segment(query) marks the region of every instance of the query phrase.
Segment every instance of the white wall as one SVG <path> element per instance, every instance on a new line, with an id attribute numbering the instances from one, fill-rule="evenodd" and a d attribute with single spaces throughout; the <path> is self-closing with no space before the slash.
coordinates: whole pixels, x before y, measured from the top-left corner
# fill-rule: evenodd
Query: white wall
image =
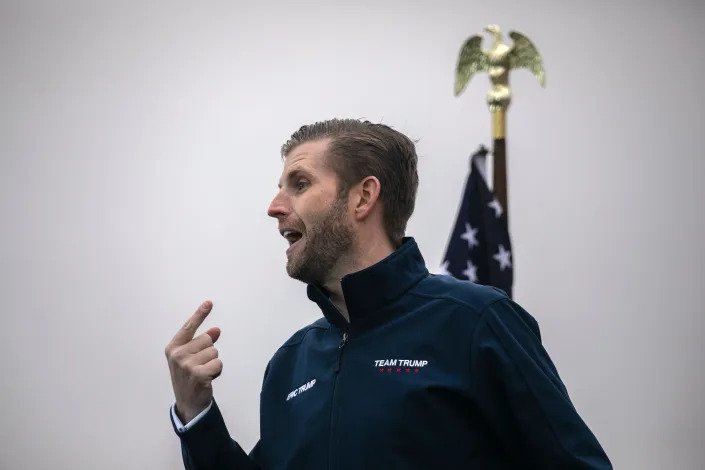
<path id="1" fill-rule="evenodd" d="M 705 190 L 700 184 L 704 175 L 704 3 L 699 0 L 594 2 L 436 0 L 432 2 L 243 2 L 3 2 L 0 12 L 0 216 L 0 288 L 3 310 L 0 332 L 0 468 L 171 469 L 181 467 L 178 443 L 167 414 L 173 398 L 163 348 L 200 301 L 210 297 L 216 306 L 206 325 L 223 328 L 219 347 L 226 369 L 214 386 L 232 435 L 249 449 L 258 436 L 258 393 L 264 366 L 273 352 L 292 332 L 319 316 L 300 284 L 287 278 L 284 269 L 285 243 L 265 213 L 280 174 L 279 146 L 300 124 L 331 117 L 362 117 L 388 123 L 419 140 L 421 186 L 417 208 L 409 227 L 433 268 L 440 261 L 461 193 L 469 154 L 481 143 L 489 144 L 489 119 L 484 103 L 488 78 L 475 78 L 460 100 L 452 96 L 453 70 L 461 42 L 489 23 L 523 31 L 540 47 L 547 68 L 547 88 L 542 90 L 526 70 L 511 75 L 515 96 L 508 121 L 511 223 L 516 265 L 516 298 L 538 319 L 548 348 L 578 408 L 619 469 L 699 469 L 705 459 L 705 387 L 703 357 Z"/>

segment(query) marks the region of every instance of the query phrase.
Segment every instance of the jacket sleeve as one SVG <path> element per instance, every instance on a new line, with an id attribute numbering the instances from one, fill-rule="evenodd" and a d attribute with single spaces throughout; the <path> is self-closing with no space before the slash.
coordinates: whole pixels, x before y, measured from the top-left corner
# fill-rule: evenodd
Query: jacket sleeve
<path id="1" fill-rule="evenodd" d="M 612 465 L 597 439 L 575 409 L 553 363 L 542 345 L 538 325 L 530 315 L 510 299 L 502 299 L 486 307 L 475 331 L 471 351 L 471 360 L 474 394 L 481 411 L 503 444 L 509 458 L 524 468 L 557 469 L 611 469 Z"/>
<path id="2" fill-rule="evenodd" d="M 249 455 L 231 438 L 215 400 L 213 400 L 211 408 L 187 431 L 179 432 L 172 416 L 171 420 L 175 431 L 180 438 L 182 455 L 185 470 L 261 470 L 256 461 L 257 451 L 259 447 L 259 442 Z"/>

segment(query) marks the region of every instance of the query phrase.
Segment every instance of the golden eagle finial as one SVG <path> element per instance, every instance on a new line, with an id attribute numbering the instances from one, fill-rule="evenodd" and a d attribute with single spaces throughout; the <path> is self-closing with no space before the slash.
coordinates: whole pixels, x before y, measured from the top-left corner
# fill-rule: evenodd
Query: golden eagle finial
<path id="1" fill-rule="evenodd" d="M 474 35 L 466 40 L 461 49 L 457 63 L 454 92 L 456 97 L 462 93 L 472 77 L 477 73 L 488 72 L 492 87 L 486 99 L 491 112 L 500 109 L 506 109 L 510 103 L 511 93 L 509 86 L 509 70 L 517 68 L 527 68 L 538 80 L 541 86 L 545 86 L 545 74 L 540 54 L 531 41 L 521 33 L 512 30 L 509 34 L 514 43 L 511 47 L 504 43 L 499 26 L 495 25 L 489 25 L 484 30 L 491 35 L 493 40 L 491 48 L 487 51 L 481 48 L 482 39 L 481 35 Z"/>

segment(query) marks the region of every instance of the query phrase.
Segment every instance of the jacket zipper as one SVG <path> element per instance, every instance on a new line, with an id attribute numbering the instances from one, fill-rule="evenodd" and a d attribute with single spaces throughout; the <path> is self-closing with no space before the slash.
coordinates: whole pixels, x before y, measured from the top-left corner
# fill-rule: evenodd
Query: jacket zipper
<path id="1" fill-rule="evenodd" d="M 329 469 L 337 468 L 337 465 L 334 466 L 334 462 L 333 458 L 334 454 L 334 445 L 335 441 L 334 424 L 337 413 L 336 399 L 337 393 L 337 386 L 340 374 L 342 363 L 342 359 L 344 348 L 348 342 L 348 333 L 345 329 L 339 347 L 339 352 L 337 366 L 335 370 L 335 378 L 333 386 L 333 395 L 331 403 L 331 408 L 329 436 Z"/>

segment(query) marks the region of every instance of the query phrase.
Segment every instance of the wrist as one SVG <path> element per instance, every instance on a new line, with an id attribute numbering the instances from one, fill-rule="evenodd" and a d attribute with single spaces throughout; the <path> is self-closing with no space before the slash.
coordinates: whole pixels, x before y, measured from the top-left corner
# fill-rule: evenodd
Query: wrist
<path id="1" fill-rule="evenodd" d="M 180 421 L 186 426 L 198 413 L 185 407 L 177 402 L 175 405 L 175 412 Z"/>

